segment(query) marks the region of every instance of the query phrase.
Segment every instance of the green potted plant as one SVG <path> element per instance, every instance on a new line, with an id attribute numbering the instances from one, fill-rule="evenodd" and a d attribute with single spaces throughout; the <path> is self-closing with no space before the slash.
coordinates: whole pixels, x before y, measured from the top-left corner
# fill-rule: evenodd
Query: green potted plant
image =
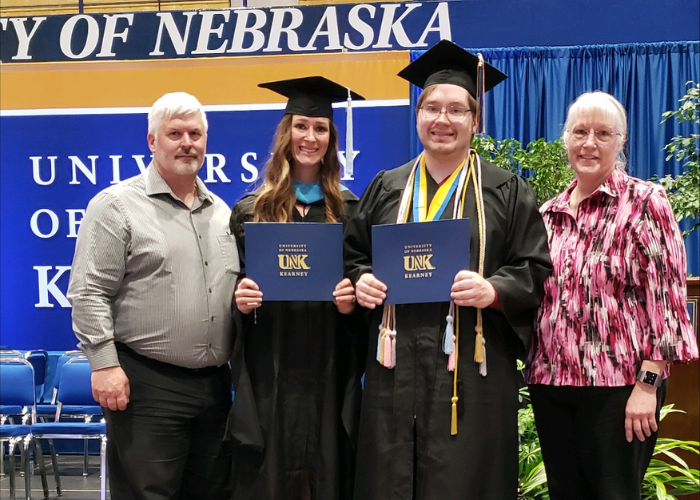
<path id="1" fill-rule="evenodd" d="M 700 166 L 700 135 L 696 133 L 691 133 L 687 136 L 674 136 L 665 148 L 667 154 L 666 161 L 674 159 L 682 164 L 683 172 L 677 176 L 667 175 L 658 180 L 666 190 L 677 221 L 681 221 L 686 218 L 694 220 L 693 226 L 682 234 L 686 237 L 700 227 Z M 662 123 L 674 118 L 679 123 L 689 122 L 696 125 L 700 125 L 700 84 L 688 81 L 688 91 L 679 101 L 680 105 L 677 110 L 665 112 L 662 116 Z"/>
<path id="2" fill-rule="evenodd" d="M 642 500 L 676 500 L 680 497 L 700 493 L 700 472 L 696 469 L 690 468 L 687 463 L 678 456 L 677 452 L 681 450 L 700 455 L 699 442 L 681 440 L 670 438 L 658 438 L 655 451 L 642 483 Z M 534 421 L 534 414 L 530 403 L 519 410 L 518 419 L 520 437 L 519 452 L 519 500 L 549 500 L 546 475 L 538 437 Z M 661 420 L 671 413 L 684 413 L 670 405 L 662 407 Z M 522 388 L 520 397 L 527 398 L 527 388 Z"/>
<path id="3" fill-rule="evenodd" d="M 535 193 L 538 205 L 542 205 L 546 201 L 562 192 L 573 180 L 574 174 L 569 165 L 565 149 L 561 140 L 549 142 L 542 138 L 535 140 L 522 149 L 520 142 L 514 139 L 498 140 L 488 136 L 477 136 L 472 145 L 480 155 L 498 166 L 522 175 L 527 178 Z"/>

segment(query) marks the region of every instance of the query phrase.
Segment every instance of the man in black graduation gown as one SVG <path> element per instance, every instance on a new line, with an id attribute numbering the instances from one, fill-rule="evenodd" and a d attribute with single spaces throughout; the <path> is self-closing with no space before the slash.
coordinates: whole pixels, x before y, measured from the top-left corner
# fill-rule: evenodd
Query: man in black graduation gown
<path id="1" fill-rule="evenodd" d="M 417 131 L 425 152 L 417 159 L 393 170 L 380 172 L 366 189 L 346 230 L 346 269 L 355 286 L 358 304 L 372 310 L 358 449 L 355 489 L 356 500 L 516 500 L 518 486 L 518 391 L 520 379 L 515 360 L 524 357 L 531 334 L 534 314 L 542 299 L 544 281 L 551 271 L 546 232 L 531 189 L 525 180 L 470 153 L 470 144 L 478 122 L 478 96 L 507 77 L 494 68 L 479 59 L 449 41 L 442 41 L 398 74 L 424 89 L 417 108 Z M 470 269 L 459 271 L 451 288 L 452 302 L 383 306 L 387 286 L 372 275 L 372 225 L 453 218 L 469 216 L 471 228 Z M 392 313 L 395 320 L 394 357 L 377 342 L 378 327 L 387 325 Z M 448 314 L 453 323 L 456 352 L 448 356 L 444 340 Z M 456 360 L 456 374 L 447 367 Z"/>

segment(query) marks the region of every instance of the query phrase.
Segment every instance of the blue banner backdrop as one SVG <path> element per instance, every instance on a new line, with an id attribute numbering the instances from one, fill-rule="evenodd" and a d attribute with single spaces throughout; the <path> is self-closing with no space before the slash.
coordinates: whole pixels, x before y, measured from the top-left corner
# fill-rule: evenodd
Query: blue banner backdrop
<path id="1" fill-rule="evenodd" d="M 65 298 L 77 231 L 87 203 L 96 193 L 114 183 L 138 174 L 151 160 L 146 141 L 147 126 L 145 113 L 0 117 L 0 210 L 3 216 L 0 231 L 0 265 L 3 285 L 0 294 L 0 315 L 1 343 L 16 349 L 43 348 L 49 350 L 74 349 L 76 341 L 71 329 L 70 306 Z M 252 189 L 268 155 L 272 136 L 282 114 L 281 110 L 249 110 L 245 111 L 212 111 L 207 113 L 210 129 L 206 162 L 199 174 L 210 189 L 232 206 L 246 190 Z M 345 185 L 359 196 L 379 168 L 392 168 L 408 160 L 408 106 L 354 107 L 354 179 L 344 181 Z M 340 147 L 344 147 L 344 110 L 337 109 L 336 120 L 340 134 Z"/>
<path id="2" fill-rule="evenodd" d="M 542 137 L 550 141 L 560 138 L 568 107 L 582 92 L 600 90 L 613 94 L 628 112 L 628 173 L 643 180 L 668 174 L 676 175 L 683 170 L 676 161 L 666 161 L 664 147 L 675 135 L 700 134 L 699 126 L 689 123 L 679 124 L 671 120 L 661 124 L 663 112 L 678 108 L 678 101 L 687 91 L 687 81 L 700 82 L 700 41 L 685 42 L 646 43 L 566 47 L 529 47 L 469 50 L 482 53 L 487 61 L 508 75 L 508 79 L 486 95 L 486 134 L 498 139 L 515 138 L 523 145 Z M 700 275 L 700 231 L 696 231 L 686 241 L 689 273 Z M 415 131 L 415 114 L 412 114 L 411 152 L 414 157 L 422 150 Z M 411 109 L 415 107 L 420 90 L 411 86 Z M 424 51 L 412 51 L 410 60 L 416 60 Z M 686 230 L 691 225 L 686 221 L 680 226 Z"/>

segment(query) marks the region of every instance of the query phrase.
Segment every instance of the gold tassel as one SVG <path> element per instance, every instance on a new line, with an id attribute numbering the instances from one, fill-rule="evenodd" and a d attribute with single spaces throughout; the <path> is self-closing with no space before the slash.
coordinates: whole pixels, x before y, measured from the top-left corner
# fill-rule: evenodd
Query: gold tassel
<path id="1" fill-rule="evenodd" d="M 477 364 L 483 362 L 483 337 L 482 328 L 479 321 L 477 321 L 477 325 L 475 326 L 476 336 L 475 341 L 474 360 Z M 476 315 L 480 316 L 481 312 L 479 309 Z"/>
<path id="2" fill-rule="evenodd" d="M 385 328 L 381 330 L 380 339 L 380 354 L 379 361 L 382 365 L 384 362 L 385 352 L 384 345 L 384 341 L 386 334 L 386 328 Z"/>
<path id="3" fill-rule="evenodd" d="M 457 407 L 458 397 L 454 395 L 451 399 L 452 404 L 451 425 L 451 435 L 457 435 Z"/>
<path id="4" fill-rule="evenodd" d="M 476 99 L 478 108 L 477 117 L 477 134 L 484 134 L 486 126 L 485 121 L 485 111 L 484 107 L 485 101 L 485 63 L 482 53 L 477 54 L 478 59 L 477 70 L 477 92 Z"/>

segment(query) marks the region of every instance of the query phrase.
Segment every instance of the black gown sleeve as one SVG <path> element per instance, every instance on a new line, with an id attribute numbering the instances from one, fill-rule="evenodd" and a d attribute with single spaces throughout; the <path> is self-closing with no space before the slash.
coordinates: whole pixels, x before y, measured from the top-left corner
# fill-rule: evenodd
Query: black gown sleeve
<path id="1" fill-rule="evenodd" d="M 239 279 L 245 276 L 245 238 L 244 223 L 253 221 L 253 211 L 255 198 L 252 196 L 246 196 L 236 203 L 232 210 L 229 223 L 229 227 L 231 232 L 235 237 L 240 259 L 241 273 L 240 271 Z"/>
<path id="2" fill-rule="evenodd" d="M 235 396 L 229 416 L 228 428 L 231 437 L 236 445 L 260 452 L 264 451 L 264 441 L 261 430 L 256 403 L 249 373 L 245 358 L 246 346 L 246 337 L 254 320 L 253 314 L 243 315 L 237 309 L 234 315 L 237 332 L 234 342 L 231 359 L 232 380 L 235 392 Z M 247 196 L 237 202 L 232 211 L 229 225 L 232 233 L 236 237 L 241 263 L 241 272 L 239 276 L 239 280 L 245 277 L 245 242 L 244 223 L 252 220 L 254 197 Z"/>
<path id="3" fill-rule="evenodd" d="M 345 273 L 354 285 L 362 274 L 372 271 L 372 256 L 371 227 L 373 223 L 373 212 L 375 208 L 382 205 L 382 199 L 385 195 L 383 184 L 384 171 L 378 173 L 363 194 L 358 203 L 354 206 L 350 216 L 345 226 L 344 245 L 344 251 Z"/>
<path id="4" fill-rule="evenodd" d="M 503 185 L 504 195 L 508 201 L 508 224 L 505 242 L 505 261 L 488 279 L 497 292 L 502 311 L 511 326 L 527 350 L 532 334 L 535 313 L 543 298 L 545 281 L 552 271 L 546 229 L 537 207 L 534 193 L 526 180 L 519 176 L 514 176 L 512 180 Z"/>

